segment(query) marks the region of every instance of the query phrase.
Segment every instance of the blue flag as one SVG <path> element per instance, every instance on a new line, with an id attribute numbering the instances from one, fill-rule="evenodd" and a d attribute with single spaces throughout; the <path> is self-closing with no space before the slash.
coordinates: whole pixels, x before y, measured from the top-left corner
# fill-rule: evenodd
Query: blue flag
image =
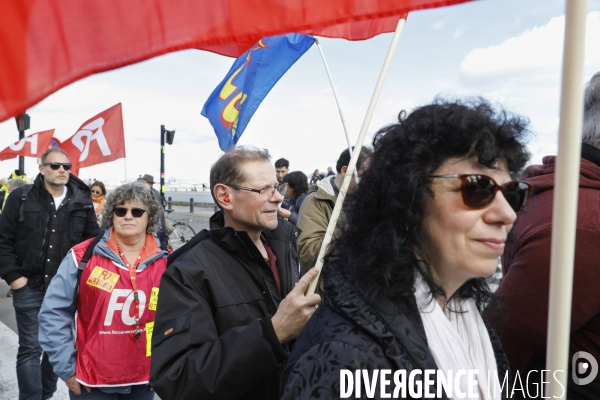
<path id="1" fill-rule="evenodd" d="M 224 150 L 236 144 L 252 116 L 264 98 L 279 79 L 312 45 L 315 41 L 314 37 L 300 34 L 289 34 L 264 38 L 236 60 L 225 78 L 212 93 L 204 105 L 201 114 L 208 118 L 216 133 L 220 148 Z"/>

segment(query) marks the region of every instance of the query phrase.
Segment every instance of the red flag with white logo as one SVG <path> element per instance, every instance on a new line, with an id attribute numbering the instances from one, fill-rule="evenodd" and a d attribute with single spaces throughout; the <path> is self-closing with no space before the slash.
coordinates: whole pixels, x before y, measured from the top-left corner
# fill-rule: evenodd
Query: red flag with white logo
<path id="1" fill-rule="evenodd" d="M 0 152 L 0 161 L 14 158 L 18 156 L 35 157 L 39 158 L 49 147 L 54 133 L 54 129 L 44 131 L 32 134 L 10 145 Z"/>
<path id="2" fill-rule="evenodd" d="M 115 105 L 84 122 L 73 136 L 63 141 L 60 146 L 69 156 L 70 161 L 73 165 L 72 173 L 78 175 L 78 169 L 115 160 L 126 157 L 121 102 Z"/>

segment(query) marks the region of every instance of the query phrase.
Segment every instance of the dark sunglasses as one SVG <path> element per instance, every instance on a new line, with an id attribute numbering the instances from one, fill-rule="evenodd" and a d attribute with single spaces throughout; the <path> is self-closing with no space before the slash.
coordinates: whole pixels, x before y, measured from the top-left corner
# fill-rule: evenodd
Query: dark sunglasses
<path id="1" fill-rule="evenodd" d="M 508 182 L 503 185 L 498 185 L 492 178 L 485 175 L 477 174 L 450 174 L 446 175 L 431 175 L 430 178 L 458 178 L 461 182 L 461 192 L 463 201 L 466 206 L 473 209 L 481 209 L 490 205 L 493 201 L 497 192 L 501 191 L 503 195 L 511 207 L 515 212 L 520 212 L 525 209 L 531 197 L 533 186 L 527 182 L 521 181 L 512 181 Z"/>
<path id="2" fill-rule="evenodd" d="M 67 171 L 71 169 L 72 165 L 71 163 L 65 163 L 52 162 L 43 164 L 45 166 L 50 166 L 52 170 L 60 170 L 58 169 L 62 166 L 63 167 L 65 171 Z"/>
<path id="3" fill-rule="evenodd" d="M 91 193 L 94 194 L 102 194 L 102 191 L 100 190 L 91 190 Z"/>
<path id="4" fill-rule="evenodd" d="M 143 216 L 143 214 L 148 210 L 137 208 L 131 208 L 131 213 L 134 218 L 139 218 Z M 119 207 L 114 209 L 114 214 L 119 217 L 124 217 L 126 216 L 129 209 L 123 207 Z"/>

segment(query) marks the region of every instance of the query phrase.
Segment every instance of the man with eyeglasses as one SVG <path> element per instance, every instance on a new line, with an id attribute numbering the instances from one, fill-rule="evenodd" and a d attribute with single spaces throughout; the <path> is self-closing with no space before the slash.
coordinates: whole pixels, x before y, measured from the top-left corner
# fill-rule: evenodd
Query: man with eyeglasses
<path id="1" fill-rule="evenodd" d="M 277 211 L 287 184 L 278 184 L 268 151 L 254 148 L 236 147 L 224 154 L 211 168 L 210 181 L 213 198 L 221 210 L 211 217 L 209 230 L 203 231 L 169 258 L 169 268 L 162 278 L 152 343 L 151 385 L 162 399 L 255 399 L 266 400 L 279 398 L 279 378 L 289 354 L 290 342 L 297 337 L 320 301 L 319 295 L 305 295 L 310 280 L 316 276 L 316 270 L 311 270 L 300 279 L 294 245 L 299 232 L 294 225 L 278 217 Z"/>
<path id="2" fill-rule="evenodd" d="M 57 375 L 53 371 L 46 354 L 42 354 L 38 339 L 38 316 L 46 290 L 59 265 L 71 247 L 99 233 L 89 187 L 77 177 L 69 174 L 71 164 L 66 153 L 61 148 L 50 148 L 42 156 L 38 175 L 33 184 L 15 189 L 8 198 L 0 220 L 0 275 L 11 286 L 19 337 L 19 346 L 17 356 L 17 377 L 19 389 L 19 399 L 50 399 L 56 390 Z"/>

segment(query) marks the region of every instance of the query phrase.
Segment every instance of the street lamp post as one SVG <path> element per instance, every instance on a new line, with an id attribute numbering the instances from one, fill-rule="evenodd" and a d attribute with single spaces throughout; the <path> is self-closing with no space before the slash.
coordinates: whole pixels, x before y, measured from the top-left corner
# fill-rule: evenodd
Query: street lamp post
<path id="1" fill-rule="evenodd" d="M 19 133 L 19 140 L 24 139 L 25 135 L 25 130 L 30 129 L 30 116 L 26 113 L 22 114 L 22 115 L 15 117 L 16 122 Z M 24 159 L 23 155 L 18 157 L 19 160 L 18 175 L 22 176 L 25 175 L 24 166 Z"/>
<path id="2" fill-rule="evenodd" d="M 166 130 L 164 125 L 161 125 L 161 151 L 160 174 L 160 187 L 161 201 L 163 208 L 165 205 L 165 152 L 165 143 L 171 145 L 172 145 L 174 140 L 175 130 Z"/>

